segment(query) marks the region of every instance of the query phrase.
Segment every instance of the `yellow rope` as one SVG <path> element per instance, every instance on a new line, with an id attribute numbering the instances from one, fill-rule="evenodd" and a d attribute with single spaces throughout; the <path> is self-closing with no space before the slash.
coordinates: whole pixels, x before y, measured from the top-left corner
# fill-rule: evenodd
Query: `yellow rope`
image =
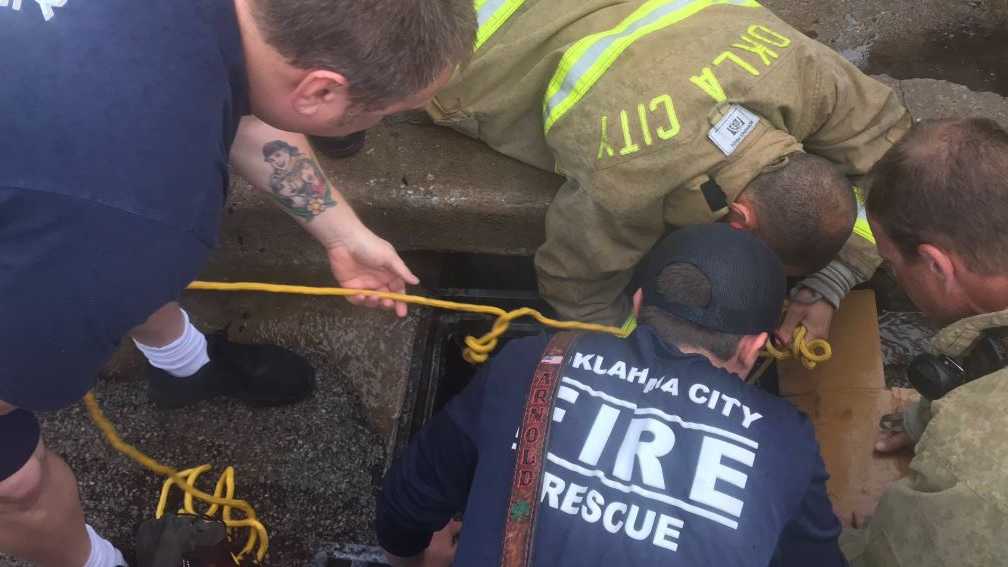
<path id="1" fill-rule="evenodd" d="M 830 343 L 823 339 L 817 339 L 806 341 L 807 330 L 804 326 L 800 325 L 795 328 L 789 350 L 778 350 L 771 341 L 767 341 L 762 355 L 776 360 L 797 359 L 808 369 L 813 369 L 820 363 L 828 361 L 832 356 L 832 349 Z"/>
<path id="2" fill-rule="evenodd" d="M 572 321 L 561 321 L 546 317 L 536 310 L 528 307 L 507 311 L 499 307 L 455 302 L 399 293 L 331 287 L 319 287 L 249 282 L 217 282 L 195 281 L 187 287 L 191 290 L 222 291 L 250 291 L 317 296 L 368 296 L 443 309 L 496 316 L 496 320 L 489 332 L 480 337 L 466 336 L 464 359 L 473 364 L 483 363 L 497 346 L 499 337 L 507 331 L 511 322 L 520 317 L 529 316 L 544 325 L 560 329 L 574 329 L 605 333 L 625 338 L 634 329 L 633 325 L 618 327 Z M 163 485 L 156 515 L 159 519 L 164 513 L 170 488 L 176 485 L 185 493 L 183 511 L 196 514 L 193 498 L 211 504 L 205 515 L 213 518 L 219 510 L 224 523 L 230 528 L 250 528 L 245 546 L 235 559 L 240 559 L 252 551 L 258 541 L 257 560 L 261 562 L 268 548 L 268 534 L 257 518 L 253 507 L 244 500 L 234 499 L 234 468 L 229 466 L 218 480 L 213 495 L 197 489 L 195 483 L 200 475 L 210 469 L 210 464 L 181 471 L 162 465 L 123 441 L 101 411 L 93 394 L 89 392 L 85 397 L 85 403 L 92 419 L 113 447 L 154 473 L 168 478 Z M 791 351 L 780 351 L 768 342 L 761 356 L 779 360 L 796 357 L 809 369 L 830 358 L 832 353 L 829 343 L 824 340 L 805 341 L 806 329 L 800 325 L 795 331 Z M 242 511 L 246 517 L 237 520 L 230 517 L 233 509 Z"/>
<path id="3" fill-rule="evenodd" d="M 543 325 L 561 329 L 574 329 L 612 334 L 623 337 L 629 334 L 628 329 L 597 324 L 569 321 L 560 321 L 546 317 L 536 310 L 526 307 L 507 312 L 499 307 L 455 302 L 399 293 L 331 287 L 318 287 L 250 282 L 236 282 L 232 283 L 195 281 L 187 287 L 191 290 L 222 291 L 254 291 L 274 293 L 322 296 L 367 296 L 450 310 L 491 315 L 498 317 L 489 332 L 478 338 L 471 336 L 466 337 L 464 357 L 469 363 L 478 364 L 485 362 L 498 343 L 498 338 L 504 334 L 513 320 L 528 315 Z"/>
<path id="4" fill-rule="evenodd" d="M 171 486 L 175 485 L 185 493 L 183 511 L 192 514 L 200 515 L 193 505 L 193 497 L 212 505 L 203 515 L 214 518 L 218 511 L 222 511 L 222 521 L 229 529 L 250 528 L 244 549 L 234 558 L 239 561 L 259 545 L 256 551 L 256 561 L 261 562 L 268 549 L 268 535 L 264 526 L 257 518 L 254 508 L 246 501 L 234 498 L 234 467 L 227 467 L 217 483 L 213 494 L 209 494 L 198 489 L 195 484 L 200 474 L 211 469 L 210 465 L 179 471 L 159 463 L 121 439 L 111 422 L 107 419 L 99 407 L 93 392 L 89 392 L 83 399 L 92 420 L 112 446 L 120 452 L 154 473 L 167 478 L 163 485 L 156 515 L 158 519 L 164 514 Z M 231 515 L 235 508 L 244 514 L 243 519 L 233 519 Z"/>
<path id="5" fill-rule="evenodd" d="M 490 332 L 478 338 L 471 336 L 466 337 L 464 359 L 473 364 L 485 362 L 498 343 L 498 338 L 504 334 L 513 320 L 528 315 L 544 325 L 560 329 L 574 329 L 605 333 L 623 337 L 627 336 L 633 327 L 618 327 L 572 321 L 560 321 L 546 317 L 536 310 L 526 307 L 511 311 L 492 306 L 454 302 L 400 293 L 332 287 L 321 287 L 250 282 L 218 282 L 194 281 L 187 288 L 191 290 L 218 291 L 246 291 L 319 296 L 367 296 L 450 310 L 497 316 Z M 795 329 L 790 351 L 777 350 L 769 341 L 761 355 L 778 360 L 797 358 L 809 369 L 832 358 L 831 344 L 822 339 L 805 342 L 807 330 L 800 325 Z"/>

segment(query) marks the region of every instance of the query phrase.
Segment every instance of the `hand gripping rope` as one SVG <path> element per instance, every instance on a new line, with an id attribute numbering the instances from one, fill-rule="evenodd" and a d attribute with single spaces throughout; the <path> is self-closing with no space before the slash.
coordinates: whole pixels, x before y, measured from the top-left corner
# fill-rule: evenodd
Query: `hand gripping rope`
<path id="1" fill-rule="evenodd" d="M 218 480 L 213 494 L 208 494 L 195 486 L 199 476 L 212 468 L 209 464 L 180 471 L 159 463 L 122 440 L 109 420 L 103 415 L 92 392 L 87 394 L 84 400 L 92 420 L 115 449 L 154 473 L 165 477 L 156 514 L 159 519 L 165 512 L 169 491 L 176 485 L 184 494 L 182 512 L 199 514 L 195 508 L 194 499 L 210 505 L 203 515 L 214 519 L 219 512 L 224 524 L 230 529 L 249 528 L 245 546 L 234 558 L 239 562 L 255 549 L 257 562 L 261 562 L 268 549 L 268 535 L 264 526 L 257 518 L 254 508 L 246 501 L 234 498 L 234 468 L 229 466 Z M 249 291 L 318 296 L 367 296 L 442 309 L 495 316 L 496 320 L 489 332 L 480 337 L 466 336 L 464 359 L 473 364 L 480 364 L 486 361 L 513 320 L 527 315 L 545 326 L 567 330 L 573 329 L 610 334 L 624 338 L 632 331 L 633 326 L 618 327 L 572 321 L 561 321 L 546 317 L 537 310 L 526 307 L 510 311 L 493 306 L 461 303 L 399 293 L 331 287 L 318 287 L 250 282 L 216 282 L 196 281 L 188 286 L 188 290 L 221 291 Z M 768 358 L 764 368 L 773 360 L 796 358 L 809 369 L 830 359 L 832 352 L 828 342 L 821 339 L 805 342 L 806 329 L 801 325 L 795 329 L 791 350 L 779 350 L 768 342 L 761 356 Z M 244 516 L 238 520 L 231 516 L 235 509 Z"/>
<path id="2" fill-rule="evenodd" d="M 772 342 L 768 340 L 761 355 L 769 357 L 776 360 L 797 359 L 808 369 L 813 369 L 820 363 L 828 361 L 832 356 L 832 348 L 829 342 L 823 339 L 815 339 L 811 341 L 806 341 L 807 330 L 803 325 L 799 325 L 794 330 L 791 343 L 790 350 L 779 350 Z"/>

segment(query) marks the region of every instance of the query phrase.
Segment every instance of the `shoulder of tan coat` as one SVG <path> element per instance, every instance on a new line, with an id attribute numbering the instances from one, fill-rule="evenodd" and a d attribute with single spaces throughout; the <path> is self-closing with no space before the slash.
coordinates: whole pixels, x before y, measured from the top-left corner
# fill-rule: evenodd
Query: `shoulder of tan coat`
<path id="1" fill-rule="evenodd" d="M 931 344 L 933 350 L 938 353 L 954 357 L 962 356 L 985 330 L 997 327 L 1008 326 L 1008 310 L 979 315 L 960 320 L 944 328 L 932 339 Z"/>
<path id="2" fill-rule="evenodd" d="M 916 456 L 911 466 L 923 480 L 935 489 L 962 484 L 975 494 L 996 506 L 1004 517 L 1008 517 L 1008 483 L 1004 483 L 1004 471 L 1008 463 L 1008 442 L 1005 442 L 1004 431 L 1008 429 L 1008 413 L 1003 410 L 1008 401 L 1008 368 L 973 381 L 952 391 L 947 395 L 931 404 L 931 418 L 923 435 L 916 448 Z"/>

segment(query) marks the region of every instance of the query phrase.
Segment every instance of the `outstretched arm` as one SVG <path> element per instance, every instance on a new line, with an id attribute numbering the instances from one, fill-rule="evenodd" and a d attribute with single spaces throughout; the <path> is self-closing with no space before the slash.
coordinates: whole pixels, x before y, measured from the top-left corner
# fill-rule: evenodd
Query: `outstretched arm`
<path id="1" fill-rule="evenodd" d="M 250 115 L 242 119 L 231 153 L 231 162 L 237 173 L 257 188 L 271 195 L 280 207 L 306 228 L 326 249 L 334 275 L 343 287 L 403 292 L 407 283 L 415 285 L 419 282 L 389 243 L 377 236 L 360 221 L 349 204 L 325 176 L 305 136 L 276 129 Z M 371 298 L 355 297 L 350 302 L 395 309 L 398 316 L 406 316 L 406 304 Z"/>
<path id="2" fill-rule="evenodd" d="M 820 47 L 815 67 L 822 90 L 822 104 L 829 109 L 826 117 L 803 142 L 807 151 L 834 161 L 847 176 L 863 176 L 905 134 L 912 124 L 911 116 L 892 88 L 866 75 L 827 47 Z M 859 214 L 853 233 L 837 257 L 830 265 L 802 281 L 794 294 L 784 322 L 778 331 L 778 339 L 789 344 L 795 326 L 802 323 L 808 328 L 810 339 L 827 338 L 835 309 L 851 288 L 869 279 L 881 263 L 870 228 L 864 215 L 862 194 L 858 190 Z"/>

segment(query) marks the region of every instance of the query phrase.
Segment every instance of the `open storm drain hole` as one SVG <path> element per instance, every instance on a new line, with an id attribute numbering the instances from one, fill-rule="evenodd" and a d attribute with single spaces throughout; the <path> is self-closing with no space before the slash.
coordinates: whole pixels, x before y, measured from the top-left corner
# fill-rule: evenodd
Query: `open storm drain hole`
<path id="1" fill-rule="evenodd" d="M 478 366 L 466 362 L 463 357 L 466 336 L 481 336 L 491 329 L 493 318 L 472 314 L 437 311 L 426 322 L 426 326 L 417 333 L 410 373 L 410 386 L 395 437 L 395 451 L 400 450 L 428 419 L 468 386 L 478 370 Z M 452 301 L 493 305 L 509 310 L 526 306 L 536 308 L 548 316 L 553 315 L 534 291 L 477 290 L 463 290 L 445 290 L 437 297 Z M 501 338 L 494 353 L 499 353 L 510 340 L 534 335 L 544 332 L 542 326 L 531 320 L 521 319 L 512 322 L 508 330 Z"/>

